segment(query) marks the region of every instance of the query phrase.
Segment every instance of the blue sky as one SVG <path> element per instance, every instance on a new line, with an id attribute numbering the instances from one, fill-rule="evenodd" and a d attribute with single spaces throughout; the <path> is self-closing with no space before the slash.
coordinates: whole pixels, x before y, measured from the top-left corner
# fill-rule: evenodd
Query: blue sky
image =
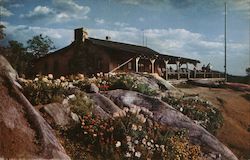
<path id="1" fill-rule="evenodd" d="M 228 70 L 230 74 L 241 75 L 245 75 L 245 70 L 249 65 L 250 53 L 249 48 L 250 26 L 250 0 L 4 0 L 0 0 L 1 18 L 1 23 L 7 27 L 5 31 L 7 35 L 5 42 L 11 39 L 20 41 L 24 43 L 33 36 L 41 33 L 50 37 L 54 42 L 58 50 L 67 45 L 73 41 L 73 29 L 80 27 L 86 28 L 90 37 L 103 39 L 108 35 L 114 41 L 143 45 L 142 35 L 144 31 L 144 36 L 147 40 L 147 46 L 163 54 L 167 54 L 197 59 L 201 60 L 202 64 L 212 63 L 214 69 L 223 71 L 224 61 L 224 2 L 226 1 L 228 6 L 228 35 Z"/>

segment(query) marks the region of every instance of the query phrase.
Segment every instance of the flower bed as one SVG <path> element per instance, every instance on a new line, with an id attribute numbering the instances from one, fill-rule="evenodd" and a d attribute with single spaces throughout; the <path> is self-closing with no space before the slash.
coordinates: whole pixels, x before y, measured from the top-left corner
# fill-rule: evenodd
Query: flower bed
<path id="1" fill-rule="evenodd" d="M 221 112 L 211 104 L 207 101 L 199 99 L 198 97 L 182 98 L 178 99 L 173 97 L 163 97 L 162 100 L 166 102 L 181 112 L 186 115 L 197 123 L 204 127 L 204 128 L 210 132 L 210 133 L 215 134 L 217 129 L 218 129 L 222 126 L 223 122 L 223 118 Z"/>
<path id="2" fill-rule="evenodd" d="M 169 159 L 181 159 L 185 160 L 192 159 L 198 159 L 201 154 L 200 147 L 190 143 L 184 131 L 164 127 L 151 120 L 152 113 L 146 109 L 135 106 L 129 109 L 125 108 L 120 112 L 114 113 L 113 119 L 104 120 L 99 117 L 89 114 L 86 115 L 81 118 L 81 124 L 62 132 L 64 136 L 70 139 L 79 145 L 87 148 L 87 152 L 96 158 L 103 159 Z M 80 151 L 76 148 L 71 148 L 70 155 L 76 158 Z"/>

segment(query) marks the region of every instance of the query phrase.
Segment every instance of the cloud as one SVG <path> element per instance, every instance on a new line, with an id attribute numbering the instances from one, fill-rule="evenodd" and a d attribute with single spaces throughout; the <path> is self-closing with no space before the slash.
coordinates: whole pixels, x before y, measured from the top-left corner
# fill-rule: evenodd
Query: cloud
<path id="1" fill-rule="evenodd" d="M 46 17 L 51 16 L 55 14 L 55 11 L 52 9 L 46 6 L 39 6 L 41 5 L 37 6 L 31 11 L 30 10 L 28 14 L 23 14 L 20 16 L 21 18 L 36 19 L 38 20 L 42 18 L 48 18 Z"/>
<path id="2" fill-rule="evenodd" d="M 80 13 L 85 15 L 86 14 L 89 12 L 90 12 L 90 7 L 86 6 L 79 5 L 72 0 L 53 0 L 53 3 L 56 9 L 60 10 L 58 11 L 63 11 L 65 12 L 74 14 L 75 13 Z"/>
<path id="3" fill-rule="evenodd" d="M 65 46 L 69 44 L 73 41 L 73 30 L 58 28 L 60 29 L 55 28 L 39 27 L 32 27 L 25 25 L 12 25 L 6 22 L 3 22 L 3 23 L 6 27 L 5 34 L 6 32 L 6 37 L 5 42 L 1 42 L 4 43 L 5 43 L 6 46 L 8 40 L 16 40 L 25 44 L 26 44 L 27 40 L 31 39 L 33 36 L 41 34 L 49 36 L 55 44 L 55 45 L 57 49 Z"/>
<path id="4" fill-rule="evenodd" d="M 97 24 L 104 24 L 105 22 L 105 20 L 103 19 L 96 18 L 95 21 Z"/>
<path id="5" fill-rule="evenodd" d="M 120 2 L 125 4 L 134 5 L 139 5 L 143 4 L 150 5 L 161 4 L 167 0 L 116 0 L 114 1 Z"/>
<path id="6" fill-rule="evenodd" d="M 129 25 L 129 24 L 122 22 L 115 22 L 114 25 L 120 27 L 124 27 Z"/>
<path id="7" fill-rule="evenodd" d="M 198 59 L 204 64 L 210 63 L 213 65 L 214 69 L 222 71 L 224 70 L 224 46 L 223 39 L 221 39 L 221 35 L 214 39 L 210 40 L 203 35 L 199 33 L 195 33 L 190 31 L 186 29 L 179 29 L 167 28 L 165 29 L 150 29 L 144 30 L 144 35 L 147 40 L 147 46 L 161 53 L 176 56 L 180 56 L 189 58 Z M 72 29 L 63 29 L 40 27 L 31 27 L 24 25 L 13 26 L 7 23 L 3 23 L 6 25 L 6 33 L 8 38 L 17 40 L 24 43 L 33 36 L 42 33 L 42 34 L 50 36 L 55 43 L 57 48 L 61 48 L 66 46 L 72 42 L 74 37 L 73 36 L 74 34 Z M 101 39 L 105 39 L 106 36 L 110 36 L 112 41 L 116 41 L 121 42 L 139 45 L 142 45 L 142 32 L 140 29 L 132 27 L 124 27 L 116 30 L 102 29 L 88 29 L 89 36 Z M 241 75 L 245 75 L 245 69 L 248 65 L 249 54 L 248 51 L 248 44 L 244 43 L 228 42 L 227 55 L 228 53 L 228 69 L 229 73 L 234 74 Z"/>
<path id="8" fill-rule="evenodd" d="M 8 17 L 12 15 L 14 14 L 9 10 L 5 8 L 2 6 L 0 6 L 0 16 Z"/>
<path id="9" fill-rule="evenodd" d="M 24 7 L 24 4 L 20 4 L 16 3 L 17 4 L 11 4 L 10 7 L 17 8 Z"/>
<path id="10" fill-rule="evenodd" d="M 70 21 L 77 19 L 83 20 L 88 18 L 87 14 L 90 12 L 90 8 L 87 6 L 80 5 L 75 2 L 72 0 L 53 0 L 51 7 L 45 6 L 39 6 L 41 5 L 36 6 L 33 10 L 25 14 L 22 14 L 20 17 L 28 20 L 32 22 L 39 22 L 43 23 L 44 22 L 40 20 L 46 20 L 46 24 L 56 23 L 60 22 L 59 23 Z"/>

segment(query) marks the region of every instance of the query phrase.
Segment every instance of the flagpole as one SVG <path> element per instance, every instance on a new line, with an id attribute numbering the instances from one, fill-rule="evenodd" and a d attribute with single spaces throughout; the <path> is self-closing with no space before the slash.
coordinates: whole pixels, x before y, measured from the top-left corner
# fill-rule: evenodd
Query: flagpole
<path id="1" fill-rule="evenodd" d="M 225 55 L 224 59 L 225 57 L 225 61 L 224 70 L 225 68 L 224 74 L 225 78 L 225 82 L 227 82 L 227 36 L 226 38 L 227 30 L 227 5 L 225 1 L 225 21 L 224 28 L 225 26 L 224 31 L 224 47 Z"/>

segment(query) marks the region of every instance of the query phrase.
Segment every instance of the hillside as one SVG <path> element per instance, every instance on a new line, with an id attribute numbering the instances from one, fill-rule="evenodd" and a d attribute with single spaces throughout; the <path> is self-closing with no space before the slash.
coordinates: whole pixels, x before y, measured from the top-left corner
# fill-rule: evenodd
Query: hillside
<path id="1" fill-rule="evenodd" d="M 99 74 L 95 77 L 87 78 L 81 74 L 65 77 L 55 78 L 51 75 L 41 75 L 32 80 L 19 78 L 17 74 L 3 57 L 0 57 L 0 77 L 1 95 L 0 99 L 2 103 L 0 118 L 1 122 L 0 157 L 9 158 L 84 159 L 180 159 L 188 160 L 193 159 L 221 159 L 238 160 L 233 151 L 241 158 L 247 157 L 246 153 L 249 143 L 242 141 L 232 141 L 233 133 L 241 136 L 250 137 L 244 130 L 249 120 L 241 115 L 232 117 L 233 113 L 240 113 L 244 111 L 243 107 L 236 110 L 229 106 L 219 107 L 218 100 L 213 97 L 218 92 L 204 88 L 200 89 L 192 88 L 180 90 L 155 74 L 119 74 L 107 75 Z M 237 96 L 234 90 L 220 91 L 219 103 L 230 104 L 234 102 L 221 95 L 230 94 Z M 226 132 L 234 127 L 239 127 L 231 131 L 232 135 Z M 246 106 L 249 102 L 239 99 Z M 249 110 L 245 110 L 246 117 Z M 21 144 L 26 147 L 20 149 Z"/>

